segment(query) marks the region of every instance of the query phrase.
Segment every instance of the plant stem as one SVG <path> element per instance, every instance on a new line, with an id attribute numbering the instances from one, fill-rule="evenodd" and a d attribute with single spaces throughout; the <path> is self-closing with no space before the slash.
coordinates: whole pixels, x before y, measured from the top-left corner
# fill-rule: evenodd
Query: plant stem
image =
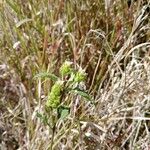
<path id="1" fill-rule="evenodd" d="M 79 118 L 78 119 L 79 132 L 80 133 L 79 136 L 80 142 L 81 150 L 83 150 L 83 138 L 81 126 Z"/>
<path id="2" fill-rule="evenodd" d="M 56 125 L 55 123 L 52 129 L 52 134 L 50 146 L 50 150 L 53 150 L 53 145 L 54 141 L 55 129 Z"/>

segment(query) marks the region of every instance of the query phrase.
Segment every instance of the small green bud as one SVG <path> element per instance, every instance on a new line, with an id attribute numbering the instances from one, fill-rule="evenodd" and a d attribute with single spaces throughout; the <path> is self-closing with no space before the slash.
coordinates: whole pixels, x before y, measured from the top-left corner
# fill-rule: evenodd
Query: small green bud
<path id="1" fill-rule="evenodd" d="M 63 76 L 70 74 L 72 71 L 72 67 L 71 69 L 72 62 L 68 61 L 65 61 L 60 68 L 60 74 Z"/>
<path id="2" fill-rule="evenodd" d="M 79 69 L 75 76 L 74 81 L 76 82 L 80 82 L 85 81 L 86 77 L 86 75 L 85 70 L 84 70 L 81 68 L 79 68 Z"/>
<path id="3" fill-rule="evenodd" d="M 48 95 L 48 99 L 46 103 L 47 108 L 48 107 L 57 108 L 60 104 L 61 93 L 63 89 L 63 81 L 60 81 L 60 80 L 56 82 L 53 86 L 50 93 Z"/>

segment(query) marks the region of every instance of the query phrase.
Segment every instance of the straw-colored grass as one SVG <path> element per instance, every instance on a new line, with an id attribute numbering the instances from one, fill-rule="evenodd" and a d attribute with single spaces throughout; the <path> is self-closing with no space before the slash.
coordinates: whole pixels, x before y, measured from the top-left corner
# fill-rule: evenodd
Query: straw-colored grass
<path id="1" fill-rule="evenodd" d="M 73 105 L 69 116 L 64 120 L 58 120 L 53 141 L 52 149 L 61 150 L 102 150 L 111 149 L 115 150 L 126 149 L 150 150 L 150 64 L 150 5 L 148 0 L 144 0 L 132 1 L 130 7 L 126 0 L 40 0 L 1 0 L 0 3 L 0 149 L 5 150 L 45 150 L 50 149 L 52 137 L 52 133 L 47 126 L 43 124 L 37 116 L 37 112 L 44 112 L 45 104 L 47 100 L 47 96 L 54 82 L 49 79 L 34 78 L 38 73 L 45 72 L 52 74 L 59 75 L 59 69 L 62 63 L 66 60 L 72 61 L 75 69 L 78 65 L 87 71 L 87 79 L 85 84 L 86 90 L 92 97 L 94 103 L 86 101 L 83 98 L 76 96 L 65 95 Z"/>

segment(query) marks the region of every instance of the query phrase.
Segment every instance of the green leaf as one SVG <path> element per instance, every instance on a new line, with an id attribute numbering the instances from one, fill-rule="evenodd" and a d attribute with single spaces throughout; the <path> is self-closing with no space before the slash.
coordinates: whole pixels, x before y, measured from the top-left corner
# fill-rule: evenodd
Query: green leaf
<path id="1" fill-rule="evenodd" d="M 61 116 L 60 117 L 61 119 L 65 119 L 69 114 L 69 110 L 67 109 L 63 109 L 61 112 Z"/>
<path id="2" fill-rule="evenodd" d="M 58 118 L 64 119 L 68 116 L 70 112 L 70 108 L 68 108 L 70 107 L 60 106 L 57 111 L 58 111 Z"/>
<path id="3" fill-rule="evenodd" d="M 41 113 L 37 112 L 36 116 L 41 119 L 43 117 Z"/>
<path id="4" fill-rule="evenodd" d="M 48 124 L 48 120 L 47 116 L 38 112 L 37 112 L 36 116 L 41 119 L 41 120 L 44 124 L 45 125 L 50 125 Z"/>
<path id="5" fill-rule="evenodd" d="M 36 78 L 49 78 L 53 80 L 53 81 L 57 81 L 58 79 L 58 77 L 53 74 L 51 74 L 46 72 L 42 72 L 34 76 L 34 80 Z"/>
<path id="6" fill-rule="evenodd" d="M 70 91 L 72 92 L 79 95 L 83 97 L 89 101 L 91 101 L 91 97 L 88 93 L 83 90 L 80 89 L 80 88 L 76 88 Z"/>

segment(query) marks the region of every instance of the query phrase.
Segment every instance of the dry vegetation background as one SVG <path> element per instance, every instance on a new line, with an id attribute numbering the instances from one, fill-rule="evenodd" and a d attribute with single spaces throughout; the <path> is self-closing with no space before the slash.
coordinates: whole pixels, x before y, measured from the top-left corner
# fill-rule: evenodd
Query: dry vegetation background
<path id="1" fill-rule="evenodd" d="M 54 0 L 1 0 L 0 3 L 0 150 L 48 150 L 52 134 L 36 115 L 36 111 L 43 111 L 48 94 L 53 84 L 52 80 L 44 79 L 32 79 L 35 75 L 41 72 L 47 72 L 57 75 L 60 65 L 66 60 L 74 61 L 74 68 L 78 65 L 85 69 L 87 74 L 86 87 L 87 91 L 93 98 L 95 105 L 80 98 L 74 97 L 71 99 L 74 103 L 75 107 L 74 112 L 79 119 L 79 123 L 72 119 L 71 113 L 65 121 L 59 120 L 54 138 L 53 149 L 60 150 L 124 150 L 149 150 L 150 148 L 150 19 L 150 4 L 145 0 L 138 0 L 130 3 L 131 0 Z"/>

